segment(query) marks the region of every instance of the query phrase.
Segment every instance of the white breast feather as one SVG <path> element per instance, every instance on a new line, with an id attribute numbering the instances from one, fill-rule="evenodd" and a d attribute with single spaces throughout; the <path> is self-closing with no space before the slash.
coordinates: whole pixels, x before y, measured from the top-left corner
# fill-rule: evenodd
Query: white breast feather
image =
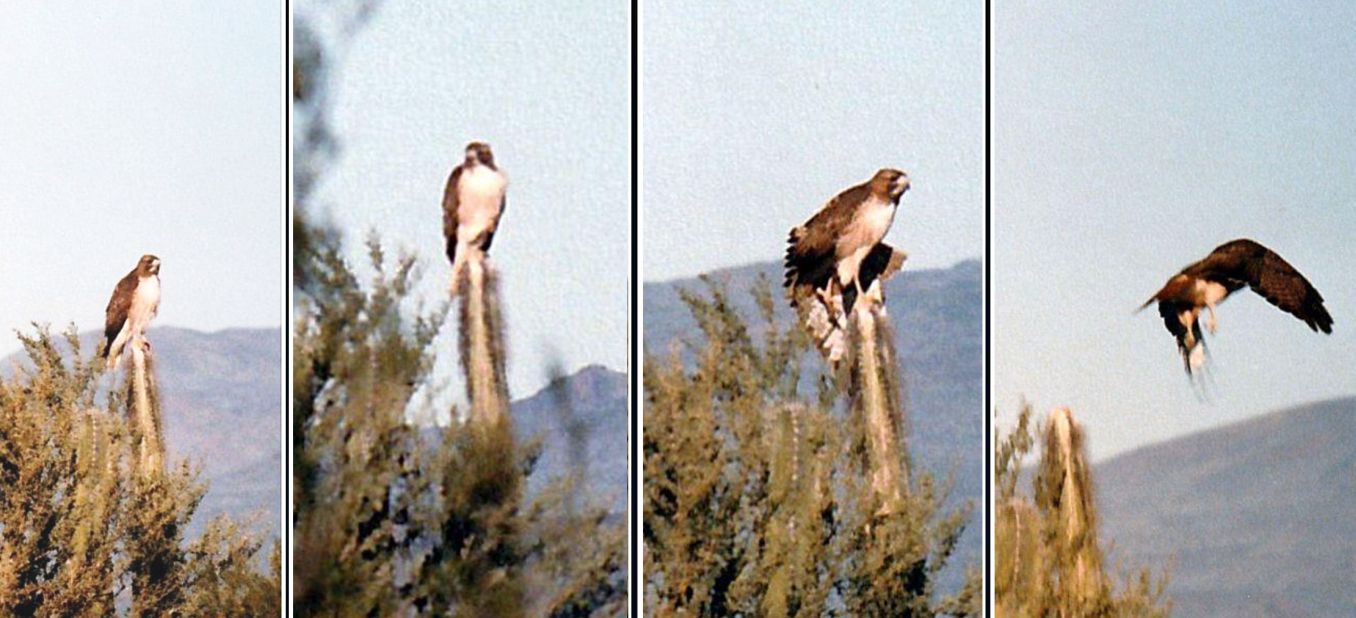
<path id="1" fill-rule="evenodd" d="M 500 207 L 503 201 L 507 185 L 507 179 L 503 174 L 482 165 L 477 165 L 464 172 L 458 182 L 458 204 L 457 211 L 459 226 L 472 230 L 484 229 L 499 215 Z"/>
<path id="2" fill-rule="evenodd" d="M 872 198 L 862 204 L 856 217 L 848 225 L 837 244 L 839 282 L 845 285 L 856 277 L 861 262 L 874 246 L 883 240 L 892 223 L 896 208 L 893 203 Z"/>
<path id="3" fill-rule="evenodd" d="M 128 314 L 128 322 L 132 329 L 133 334 L 140 334 L 152 318 L 157 314 L 160 297 L 160 282 L 158 276 L 140 277 Z"/>
<path id="4" fill-rule="evenodd" d="M 883 240 L 891 225 L 896 211 L 896 206 L 891 202 L 874 199 L 870 199 L 863 206 L 863 212 L 861 218 L 865 233 L 868 237 L 868 244 L 873 246 Z"/>

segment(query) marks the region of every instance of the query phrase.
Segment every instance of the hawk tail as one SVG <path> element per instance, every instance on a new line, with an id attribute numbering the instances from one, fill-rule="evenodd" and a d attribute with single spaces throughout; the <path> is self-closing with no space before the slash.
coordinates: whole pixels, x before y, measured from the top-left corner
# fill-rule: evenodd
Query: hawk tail
<path id="1" fill-rule="evenodd" d="M 796 284 L 798 279 L 798 272 L 796 254 L 796 247 L 800 239 L 803 232 L 802 227 L 795 227 L 790 230 L 787 241 L 788 245 L 784 258 L 783 264 L 785 271 L 783 286 L 789 290 L 793 288 Z M 792 298 L 793 306 L 795 303 L 795 298 L 793 294 Z"/>
<path id="2" fill-rule="evenodd" d="M 1205 365 L 1207 352 L 1202 332 L 1198 321 L 1192 323 L 1190 329 L 1185 329 L 1177 338 L 1179 350 L 1183 357 L 1184 369 L 1189 377 L 1200 370 Z"/>
<path id="3" fill-rule="evenodd" d="M 795 308 L 799 323 L 814 342 L 815 347 L 830 364 L 835 364 L 845 356 L 847 343 L 846 330 L 846 314 L 842 309 L 840 296 L 826 293 L 806 285 L 797 285 L 790 290 L 791 304 Z"/>
<path id="4" fill-rule="evenodd" d="M 788 236 L 788 246 L 785 254 L 784 265 L 786 273 L 783 285 L 788 288 L 798 285 L 809 285 L 815 288 L 823 288 L 834 275 L 835 261 L 831 249 L 824 250 L 806 245 L 804 236 L 806 232 L 802 225 L 791 230 Z"/>

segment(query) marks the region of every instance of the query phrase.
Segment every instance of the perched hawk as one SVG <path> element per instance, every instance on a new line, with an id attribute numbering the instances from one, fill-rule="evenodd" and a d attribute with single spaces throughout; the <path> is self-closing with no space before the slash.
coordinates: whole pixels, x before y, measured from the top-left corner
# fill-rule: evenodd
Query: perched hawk
<path id="1" fill-rule="evenodd" d="M 881 242 L 891 226 L 900 198 L 909 187 L 909 177 L 902 171 L 887 168 L 879 171 L 867 182 L 848 189 L 835 196 L 804 224 L 790 230 L 785 261 L 785 284 L 791 301 L 823 352 L 834 362 L 841 356 L 847 316 L 860 296 L 866 294 L 876 303 L 884 301 L 877 282 L 899 270 L 906 256 L 903 252 Z"/>
<path id="2" fill-rule="evenodd" d="M 466 147 L 464 161 L 453 170 L 447 182 L 443 200 L 443 221 L 447 255 L 452 264 L 452 294 L 456 294 L 460 276 L 468 259 L 482 259 L 490 247 L 506 202 L 505 195 L 508 182 L 506 176 L 497 168 L 489 145 L 481 142 L 471 142 Z"/>
<path id="3" fill-rule="evenodd" d="M 119 281 L 106 308 L 106 324 L 105 329 L 106 343 L 104 354 L 109 369 L 116 368 L 125 345 L 130 342 L 139 346 L 144 340 L 144 330 L 157 313 L 160 300 L 160 258 L 148 254 L 141 257 L 136 267 Z"/>
<path id="4" fill-rule="evenodd" d="M 1277 254 L 1259 243 L 1248 239 L 1237 239 L 1217 247 L 1205 258 L 1188 266 L 1172 278 L 1142 306 L 1141 310 L 1156 302 L 1167 329 L 1176 337 L 1186 370 L 1189 375 L 1204 364 L 1204 346 L 1198 316 L 1203 308 L 1208 312 L 1207 327 L 1213 335 L 1216 329 L 1215 307 L 1232 293 L 1244 287 L 1250 287 L 1272 304 L 1302 320 L 1315 332 L 1331 333 L 1333 320 L 1323 304 L 1323 298 L 1304 276 Z"/>

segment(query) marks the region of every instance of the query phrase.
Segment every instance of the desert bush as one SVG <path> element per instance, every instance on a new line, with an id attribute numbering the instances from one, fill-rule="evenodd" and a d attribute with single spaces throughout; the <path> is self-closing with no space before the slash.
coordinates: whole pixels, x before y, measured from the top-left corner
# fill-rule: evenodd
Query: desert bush
<path id="1" fill-rule="evenodd" d="M 103 358 L 84 358 L 73 326 L 61 344 L 44 329 L 20 337 L 29 362 L 0 380 L 0 615 L 276 615 L 281 603 L 280 575 L 276 562 L 271 574 L 260 573 L 256 559 L 263 539 L 225 516 L 212 520 L 200 538 L 185 545 L 182 534 L 207 488 L 187 460 L 165 470 L 161 459 L 146 460 L 132 402 L 114 391 L 103 408 L 95 404 Z M 158 429 L 145 436 L 147 444 L 163 445 Z"/>
<path id="2" fill-rule="evenodd" d="M 773 296 L 766 280 L 752 290 L 762 315 L 756 329 L 732 308 L 726 288 L 707 278 L 704 293 L 685 291 L 683 297 L 698 327 L 699 338 L 664 353 L 647 352 L 644 362 L 644 481 L 645 603 L 648 614 L 717 616 L 978 615 L 982 605 L 980 572 L 970 568 L 961 588 L 947 595 L 937 588 L 937 575 L 949 563 L 969 507 L 946 511 L 940 506 L 945 492 L 928 472 L 910 469 L 902 437 L 903 412 L 888 323 L 873 323 L 869 347 L 859 340 L 853 346 L 876 356 L 870 365 L 854 359 L 840 376 L 803 371 L 809 340 L 798 328 L 782 329 L 773 318 Z M 872 445 L 881 431 L 888 449 Z M 879 375 L 853 375 L 871 366 Z"/>

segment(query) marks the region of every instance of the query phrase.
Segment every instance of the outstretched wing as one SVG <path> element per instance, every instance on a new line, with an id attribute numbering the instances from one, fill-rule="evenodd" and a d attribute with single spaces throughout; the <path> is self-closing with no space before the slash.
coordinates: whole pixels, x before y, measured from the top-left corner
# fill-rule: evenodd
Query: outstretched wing
<path id="1" fill-rule="evenodd" d="M 455 262 L 455 255 L 457 240 L 456 236 L 458 224 L 458 195 L 457 186 L 462 173 L 462 166 L 458 165 L 451 173 L 447 181 L 442 204 L 443 212 L 443 229 L 446 245 L 445 251 L 450 262 Z"/>
<path id="2" fill-rule="evenodd" d="M 134 269 L 123 278 L 118 283 L 106 308 L 105 336 L 106 342 L 103 352 L 104 357 L 107 357 L 114 341 L 122 329 L 127 319 L 138 282 L 137 271 Z"/>
<path id="3" fill-rule="evenodd" d="M 791 230 L 788 239 L 788 246 L 784 263 L 786 270 L 784 286 L 788 288 L 805 285 L 818 289 L 826 286 L 836 270 L 836 244 L 853 218 L 857 206 L 869 196 L 869 185 L 863 184 L 851 188 L 834 197 L 806 223 Z"/>
<path id="4" fill-rule="evenodd" d="M 1245 284 L 1275 306 L 1305 322 L 1313 330 L 1331 334 L 1333 319 L 1324 306 L 1322 296 L 1302 274 L 1275 252 L 1252 240 L 1240 239 L 1219 246 L 1205 259 L 1182 272 L 1223 283 L 1232 290 Z"/>

